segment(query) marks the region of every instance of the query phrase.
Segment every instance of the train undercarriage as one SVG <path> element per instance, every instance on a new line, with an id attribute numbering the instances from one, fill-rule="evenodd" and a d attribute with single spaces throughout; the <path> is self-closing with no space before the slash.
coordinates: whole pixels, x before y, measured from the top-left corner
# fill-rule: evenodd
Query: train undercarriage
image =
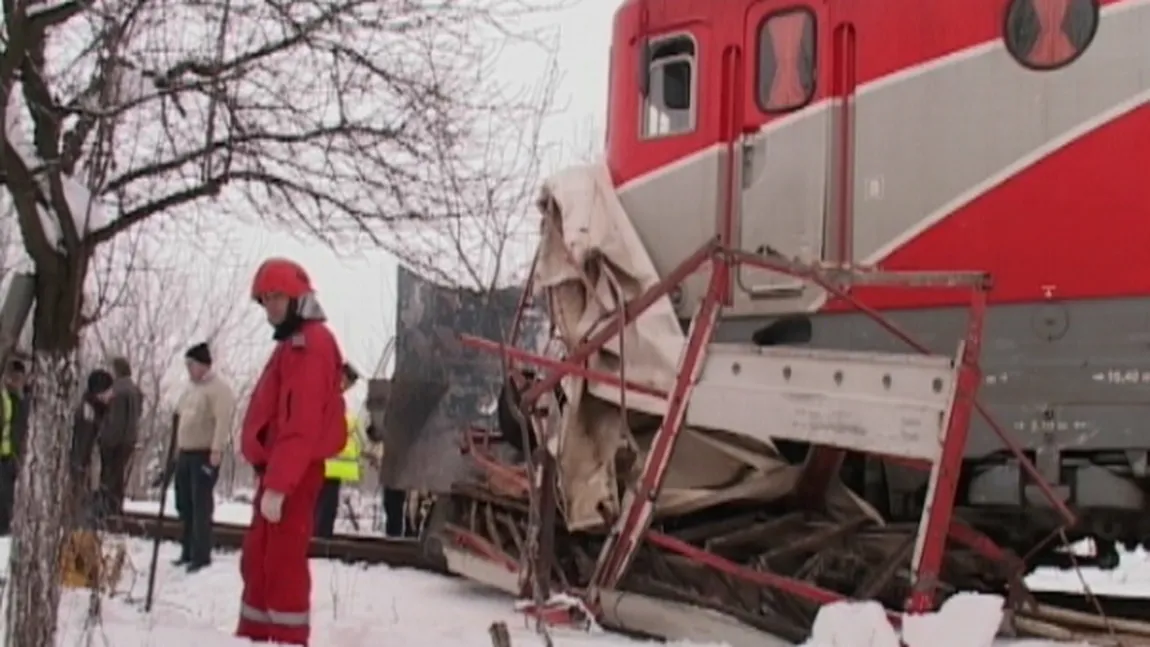
<path id="1" fill-rule="evenodd" d="M 1104 567 L 1116 565 L 1118 549 L 1149 545 L 1150 523 L 1145 441 L 1141 428 L 1150 408 L 1143 392 L 1150 373 L 1150 355 L 1142 342 L 1150 304 L 1145 298 L 1082 301 L 1045 301 L 1021 304 L 997 304 L 987 309 L 979 402 L 1001 428 L 1008 431 L 1054 493 L 1076 512 L 1077 523 L 1065 531 L 1070 542 L 1092 538 L 1097 551 L 1079 562 Z M 957 498 L 966 519 L 1004 545 L 1026 555 L 1064 522 L 986 421 L 976 418 L 971 428 Z M 844 482 L 889 519 L 905 521 L 919 517 L 927 481 L 924 472 L 857 454 L 847 457 L 840 475 Z M 903 341 L 888 334 L 865 316 L 851 313 L 813 315 L 813 347 L 898 352 L 907 347 Z M 960 335 L 966 312 L 953 307 L 885 312 L 890 321 L 937 353 L 947 351 L 951 341 Z M 716 334 L 717 341 L 749 340 L 762 328 L 763 320 L 739 319 L 722 321 Z M 1066 566 L 1070 564 L 1060 539 L 1027 560 L 1031 566 Z M 802 462 L 807 445 L 781 441 L 778 448 L 792 462 Z"/>
<path id="2" fill-rule="evenodd" d="M 606 627 L 664 639 L 726 642 L 733 646 L 798 644 L 807 639 L 821 605 L 841 600 L 872 600 L 881 603 L 895 627 L 916 582 L 911 566 L 919 527 L 917 522 L 891 522 L 865 514 L 849 515 L 845 509 L 806 510 L 790 497 L 771 506 L 728 504 L 652 524 L 624 577 L 610 590 L 600 592 L 597 605 L 572 611 L 569 601 L 544 613 L 550 622 L 581 625 L 592 617 Z M 575 594 L 586 599 L 610 527 L 572 533 L 559 522 L 551 527 L 533 553 L 530 500 L 526 466 L 499 463 L 477 442 L 468 451 L 484 454 L 484 478 L 461 485 L 437 502 L 433 530 L 441 540 L 435 553 L 444 555 L 449 571 L 530 601 L 537 569 L 546 569 L 545 600 L 557 594 Z M 998 594 L 1006 600 L 1003 633 L 1071 641 L 1083 640 L 1099 646 L 1150 644 L 1150 626 L 1143 611 L 1126 606 L 1127 617 L 1100 614 L 1089 600 L 1077 610 L 1063 607 L 1065 596 L 1032 595 L 1023 585 L 1023 574 L 1036 563 L 1023 560 L 1009 550 L 996 553 L 988 537 L 977 530 L 985 511 L 957 508 L 951 538 L 934 591 L 938 605 L 959 591 Z M 1089 560 L 1078 556 L 1075 566 L 1085 566 Z"/>

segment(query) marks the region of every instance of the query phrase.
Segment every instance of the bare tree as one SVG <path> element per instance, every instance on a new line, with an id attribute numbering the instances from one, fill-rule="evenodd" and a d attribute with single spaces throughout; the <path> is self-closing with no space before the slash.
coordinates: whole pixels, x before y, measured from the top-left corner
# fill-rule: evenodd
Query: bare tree
<path id="1" fill-rule="evenodd" d="M 76 354 L 82 329 L 99 314 L 83 291 L 96 250 L 149 219 L 174 232 L 232 218 L 271 220 L 331 243 L 365 240 L 404 257 L 411 248 L 412 224 L 432 226 L 482 219 L 496 200 L 479 189 L 503 186 L 498 175 L 520 180 L 517 165 L 487 166 L 483 155 L 495 121 L 527 123 L 541 117 L 537 94 L 518 98 L 503 92 L 487 73 L 499 42 L 536 36 L 517 30 L 518 21 L 552 0 L 319 0 L 307 3 L 258 0 L 4 0 L 0 60 L 0 174 L 38 278 L 34 328 L 36 402 L 29 441 L 19 478 L 9 593 L 7 643 L 21 647 L 54 645 L 59 589 L 54 567 L 62 539 L 62 515 L 52 496 L 64 468 L 64 454 L 56 429 L 66 428 L 78 378 Z"/>
<path id="2" fill-rule="evenodd" d="M 552 107 L 559 78 L 552 60 L 536 83 L 521 88 L 516 104 L 526 107 L 511 114 L 495 112 L 493 107 L 480 127 L 485 134 L 467 154 L 461 155 L 441 143 L 451 140 L 446 135 L 435 139 L 432 164 L 436 174 L 447 181 L 435 188 L 435 200 L 446 205 L 453 217 L 408 224 L 405 229 L 410 233 L 402 237 L 408 247 L 399 258 L 423 274 L 443 284 L 484 292 L 489 292 L 512 283 L 522 282 L 538 237 L 538 224 L 534 204 L 539 188 L 540 174 L 555 151 L 544 145 L 541 132 L 546 122 L 544 109 Z M 446 122 L 440 126 L 445 133 L 452 127 Z"/>
<path id="3" fill-rule="evenodd" d="M 567 155 L 581 163 L 589 164 L 600 161 L 604 155 L 605 137 L 605 132 L 600 122 L 591 116 L 587 116 L 579 122 L 573 133 L 564 144 L 565 151 Z"/>

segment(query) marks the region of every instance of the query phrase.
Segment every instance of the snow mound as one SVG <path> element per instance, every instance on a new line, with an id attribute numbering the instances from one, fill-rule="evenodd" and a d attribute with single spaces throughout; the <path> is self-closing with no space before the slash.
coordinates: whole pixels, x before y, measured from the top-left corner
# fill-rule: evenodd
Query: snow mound
<path id="1" fill-rule="evenodd" d="M 804 643 L 805 647 L 898 647 L 904 643 L 908 647 L 989 647 L 993 644 L 1003 616 L 1003 601 L 1000 596 L 969 593 L 960 593 L 947 600 L 937 613 L 904 616 L 901 634 L 890 623 L 882 606 L 876 602 L 841 602 L 823 607 L 817 615 L 810 640 Z"/>
<path id="2" fill-rule="evenodd" d="M 936 613 L 931 614 L 906 616 L 903 620 L 902 635 L 907 647 L 976 647 L 991 646 L 1003 620 L 1003 600 L 1000 596 L 971 593 L 960 593 L 948 599 Z"/>
<path id="3" fill-rule="evenodd" d="M 863 602 L 840 602 L 822 607 L 817 614 L 810 639 L 804 645 L 808 647 L 900 647 L 900 637 L 887 619 L 885 610 L 879 603 L 872 601 Z"/>

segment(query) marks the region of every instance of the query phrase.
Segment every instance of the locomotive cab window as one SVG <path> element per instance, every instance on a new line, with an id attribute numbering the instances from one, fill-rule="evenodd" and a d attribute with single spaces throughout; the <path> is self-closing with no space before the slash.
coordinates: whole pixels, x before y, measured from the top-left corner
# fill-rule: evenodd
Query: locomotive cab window
<path id="1" fill-rule="evenodd" d="M 655 41 L 649 44 L 646 55 L 646 83 L 642 117 L 643 121 L 642 134 L 647 138 L 675 135 L 692 131 L 695 126 L 696 113 L 695 96 L 695 73 L 696 51 L 693 39 L 685 34 Z"/>
<path id="2" fill-rule="evenodd" d="M 783 113 L 799 109 L 810 103 L 815 96 L 817 73 L 816 46 L 816 20 L 814 14 L 807 8 L 791 8 L 769 15 L 760 25 L 758 39 L 757 76 L 757 98 L 760 108 L 766 113 Z"/>

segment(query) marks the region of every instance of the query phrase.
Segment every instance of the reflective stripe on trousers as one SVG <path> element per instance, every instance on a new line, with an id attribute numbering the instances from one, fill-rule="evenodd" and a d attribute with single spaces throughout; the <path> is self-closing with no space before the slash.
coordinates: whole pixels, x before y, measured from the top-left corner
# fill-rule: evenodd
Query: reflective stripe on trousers
<path id="1" fill-rule="evenodd" d="M 302 612 L 266 611 L 257 609 L 247 604 L 241 603 L 240 617 L 253 622 L 288 627 L 307 627 L 310 623 L 310 614 L 307 610 Z"/>

